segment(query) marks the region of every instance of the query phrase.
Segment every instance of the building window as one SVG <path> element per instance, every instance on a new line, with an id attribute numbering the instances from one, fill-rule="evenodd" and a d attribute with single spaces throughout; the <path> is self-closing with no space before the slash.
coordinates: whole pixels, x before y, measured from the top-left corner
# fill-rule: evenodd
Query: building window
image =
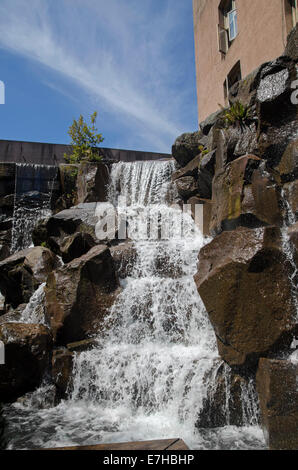
<path id="1" fill-rule="evenodd" d="M 287 34 L 295 27 L 298 21 L 298 0 L 284 0 L 285 17 L 287 31 Z"/>
<path id="2" fill-rule="evenodd" d="M 219 49 L 221 53 L 227 53 L 229 48 L 236 37 L 238 33 L 237 11 L 236 6 L 236 0 L 221 0 L 219 7 Z"/>
<path id="3" fill-rule="evenodd" d="M 227 106 L 229 102 L 229 95 L 231 89 L 231 91 L 233 96 L 233 92 L 232 87 L 242 79 L 241 66 L 241 65 L 240 61 L 238 61 L 231 70 L 228 75 L 224 83 L 224 100 L 225 106 Z"/>

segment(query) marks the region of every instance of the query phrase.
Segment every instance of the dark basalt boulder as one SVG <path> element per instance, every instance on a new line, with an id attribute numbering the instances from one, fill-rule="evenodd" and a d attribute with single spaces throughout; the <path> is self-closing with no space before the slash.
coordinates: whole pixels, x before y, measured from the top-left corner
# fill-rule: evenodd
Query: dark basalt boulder
<path id="1" fill-rule="evenodd" d="M 246 155 L 235 160 L 216 173 L 213 180 L 212 191 L 212 209 L 210 227 L 211 234 L 215 235 L 220 233 L 224 230 L 233 230 L 239 226 L 254 228 L 269 225 L 276 225 L 281 226 L 283 223 L 282 213 L 280 205 L 280 188 L 275 178 L 275 173 L 267 171 L 264 163 L 256 155 Z"/>
<path id="2" fill-rule="evenodd" d="M 64 350 L 58 350 L 54 351 L 52 359 L 52 376 L 53 382 L 56 387 L 56 397 L 58 400 L 67 398 L 67 394 L 72 388 L 72 378 L 73 366 L 74 354 L 66 349 Z"/>
<path id="3" fill-rule="evenodd" d="M 202 131 L 203 135 L 208 136 L 209 133 L 212 127 L 219 123 L 222 124 L 223 110 L 220 109 L 209 116 L 204 120 L 205 121 L 200 122 L 200 130 Z"/>
<path id="4" fill-rule="evenodd" d="M 77 186 L 77 179 L 79 168 L 79 164 L 59 164 L 59 176 L 61 191 L 62 194 L 60 196 L 55 202 L 54 212 L 58 212 L 70 208 L 78 203 Z"/>
<path id="5" fill-rule="evenodd" d="M 293 102 L 292 97 L 293 92 L 292 83 L 297 79 L 296 64 L 288 57 L 281 57 L 269 63 L 264 66 L 260 75 L 260 80 L 257 92 L 257 104 L 259 124 L 258 155 L 267 161 L 267 165 L 272 168 L 277 168 L 280 164 L 287 167 L 283 172 L 284 181 L 293 173 L 293 180 L 297 175 L 297 160 L 295 156 L 290 157 L 284 154 L 288 151 L 290 144 L 298 140 L 298 122 L 297 105 Z M 297 145 L 296 149 L 294 155 L 297 155 Z M 287 159 L 286 163 L 281 161 Z"/>
<path id="6" fill-rule="evenodd" d="M 99 331 L 108 312 L 119 292 L 119 284 L 112 256 L 108 248 L 102 244 L 93 248 L 86 254 L 51 273 L 48 277 L 45 289 L 45 305 L 46 317 L 51 327 L 56 344 L 62 345 L 86 339 Z"/>
<path id="7" fill-rule="evenodd" d="M 212 195 L 212 183 L 215 171 L 216 152 L 215 150 L 209 153 L 202 156 L 199 164 L 198 177 L 198 191 L 197 195 L 201 198 L 206 199 L 211 199 Z"/>
<path id="8" fill-rule="evenodd" d="M 78 203 L 97 202 L 107 202 L 107 196 L 109 180 L 109 170 L 107 165 L 100 162 L 98 163 L 82 162 L 79 168 L 77 182 L 77 187 Z"/>
<path id="9" fill-rule="evenodd" d="M 198 153 L 195 158 L 190 161 L 185 167 L 181 168 L 172 174 L 172 181 L 176 181 L 178 179 L 185 177 L 193 177 L 197 180 L 198 174 L 199 166 L 202 159 L 202 155 Z"/>
<path id="10" fill-rule="evenodd" d="M 129 241 L 115 246 L 110 248 L 111 255 L 114 261 L 115 269 L 116 273 L 120 278 L 124 278 L 131 275 L 134 269 L 137 259 L 137 252 L 134 243 Z"/>
<path id="11" fill-rule="evenodd" d="M 40 385 L 44 374 L 50 364 L 50 360 L 52 344 L 52 337 L 48 328 L 42 325 L 25 324 L 17 323 L 6 323 L 0 325 L 0 340 L 5 344 L 5 365 L 1 365 L 0 384 L 0 401 L 5 402 L 12 401 L 28 392 L 33 390 Z"/>
<path id="12" fill-rule="evenodd" d="M 64 263 L 68 263 L 74 259 L 80 257 L 88 252 L 92 248 L 96 245 L 93 237 L 88 233 L 84 233 L 79 232 L 64 238 L 60 246 L 60 252 Z"/>
<path id="13" fill-rule="evenodd" d="M 0 262 L 0 289 L 6 300 L 6 304 L 10 304 L 14 308 L 21 304 L 29 302 L 31 296 L 42 283 L 46 281 L 48 275 L 61 264 L 59 260 L 49 249 L 42 247 L 35 247 L 20 251 Z"/>
<path id="14" fill-rule="evenodd" d="M 223 427 L 228 425 L 235 426 L 246 426 L 251 424 L 247 418 L 251 411 L 245 408 L 249 400 L 257 401 L 255 386 L 253 380 L 249 378 L 245 378 L 232 371 L 227 365 L 223 363 L 219 365 L 217 360 L 209 373 L 208 380 L 212 385 L 203 401 L 202 407 L 196 423 L 196 427 L 201 428 L 212 428 Z M 257 421 L 258 417 L 256 412 L 255 420 Z"/>
<path id="15" fill-rule="evenodd" d="M 185 176 L 175 180 L 175 183 L 178 193 L 182 199 L 187 199 L 197 194 L 198 190 L 198 184 L 196 180 L 193 176 Z"/>
<path id="16" fill-rule="evenodd" d="M 75 256 L 86 253 L 92 246 L 99 244 L 111 242 L 115 238 L 116 234 L 114 230 L 104 234 L 104 239 L 97 239 L 97 229 L 100 224 L 101 217 L 108 213 L 117 226 L 117 215 L 115 210 L 111 204 L 107 203 L 93 203 L 83 203 L 60 212 L 47 219 L 40 221 L 33 232 L 33 240 L 34 244 L 38 244 L 43 243 L 55 253 L 63 258 L 67 262 Z"/>
<path id="17" fill-rule="evenodd" d="M 289 57 L 294 61 L 298 62 L 298 27 L 296 24 L 296 26 L 290 33 L 288 37 L 287 44 L 284 54 L 285 56 Z"/>
<path id="18" fill-rule="evenodd" d="M 298 332 L 295 303 L 292 294 L 292 288 L 290 277 L 293 273 L 293 268 L 283 251 L 280 230 L 276 228 L 249 229 L 239 228 L 230 232 L 224 232 L 213 240 L 200 251 L 198 269 L 195 280 L 200 295 L 204 303 L 215 331 L 220 355 L 229 365 L 254 370 L 259 357 L 264 357 L 287 351 L 294 337 Z"/>
<path id="19" fill-rule="evenodd" d="M 198 155 L 199 150 L 199 146 L 203 145 L 204 148 L 208 140 L 204 136 L 202 132 L 195 132 L 193 133 L 187 133 L 183 134 L 177 138 L 172 148 L 172 155 L 174 159 L 178 162 L 181 167 L 183 167 L 186 165 Z"/>
<path id="20" fill-rule="evenodd" d="M 252 122 L 249 126 L 239 127 L 230 126 L 222 129 L 217 129 L 214 133 L 214 140 L 213 145 L 216 149 L 216 159 L 215 172 L 221 171 L 228 164 L 240 157 L 244 155 L 250 154 L 258 156 L 258 148 L 256 124 Z"/>
<path id="21" fill-rule="evenodd" d="M 257 389 L 259 397 L 261 413 L 261 421 L 268 448 L 271 450 L 297 450 L 298 446 L 298 390 L 297 386 L 298 368 L 298 363 L 294 363 L 289 361 L 268 359 L 260 358 L 257 374 Z"/>

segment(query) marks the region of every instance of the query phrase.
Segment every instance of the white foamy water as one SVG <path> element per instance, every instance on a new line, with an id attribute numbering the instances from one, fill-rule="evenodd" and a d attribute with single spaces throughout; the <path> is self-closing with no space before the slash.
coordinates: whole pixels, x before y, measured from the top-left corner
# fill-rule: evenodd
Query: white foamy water
<path id="1" fill-rule="evenodd" d="M 23 311 L 18 321 L 19 323 L 38 324 L 42 324 L 46 325 L 43 302 L 44 298 L 44 290 L 46 283 L 42 283 L 39 287 L 34 293 Z"/>
<path id="2" fill-rule="evenodd" d="M 182 215 L 178 208 L 170 208 L 169 204 L 175 200 L 176 194 L 171 190 L 170 177 L 175 165 L 170 161 L 162 162 L 120 163 L 113 166 L 111 177 L 110 200 L 117 206 L 120 196 L 124 196 L 126 201 L 121 210 L 126 212 L 128 222 L 133 224 L 132 233 L 137 256 L 133 271 L 122 282 L 123 289 L 108 316 L 104 333 L 98 337 L 98 345 L 92 350 L 76 355 L 73 386 L 69 391 L 69 398 L 55 407 L 49 407 L 39 399 L 18 403 L 5 411 L 9 423 L 6 435 L 9 448 L 31 448 L 132 441 L 178 437 L 183 438 L 192 449 L 225 448 L 261 448 L 264 444 L 259 429 L 251 424 L 256 424 L 258 411 L 255 407 L 255 398 L 249 387 L 243 391 L 243 411 L 248 427 L 239 429 L 229 426 L 229 369 L 226 365 L 226 427 L 216 430 L 196 430 L 196 423 L 207 396 L 215 392 L 217 372 L 223 363 L 218 356 L 215 336 L 203 304 L 197 292 L 193 277 L 196 271 L 198 252 L 206 242 L 188 214 Z M 166 240 L 146 239 L 147 231 L 144 227 L 149 210 L 160 222 L 167 213 L 174 228 L 183 225 L 183 239 L 170 229 Z M 141 224 L 136 220 L 140 213 L 143 217 Z"/>
<path id="3" fill-rule="evenodd" d="M 22 163 L 17 163 L 16 166 L 14 207 L 11 245 L 11 253 L 13 253 L 32 246 L 32 232 L 38 221 L 51 215 L 51 202 L 55 179 L 57 175 L 57 167 L 52 166 Z"/>

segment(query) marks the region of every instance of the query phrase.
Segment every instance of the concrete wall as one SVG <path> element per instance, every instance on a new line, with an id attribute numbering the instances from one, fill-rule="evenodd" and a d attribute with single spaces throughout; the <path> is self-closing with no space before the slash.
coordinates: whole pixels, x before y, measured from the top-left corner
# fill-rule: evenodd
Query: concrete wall
<path id="1" fill-rule="evenodd" d="M 236 0 L 236 5 L 238 17 L 238 35 L 225 55 L 219 51 L 218 30 L 220 0 L 193 0 L 194 20 L 194 28 L 196 55 L 197 88 L 199 121 L 203 121 L 208 116 L 219 109 L 219 104 L 225 105 L 223 86 L 225 79 L 237 61 L 241 60 L 242 79 L 263 63 L 272 60 L 281 55 L 285 49 L 287 36 L 289 32 L 291 19 L 285 9 L 288 0 Z"/>
<path id="2" fill-rule="evenodd" d="M 4 140 L 0 140 L 0 162 L 9 163 L 26 163 L 50 165 L 58 165 L 61 163 L 65 163 L 64 157 L 64 153 L 68 153 L 72 150 L 69 145 L 14 141 Z M 101 152 L 104 156 L 104 160 L 113 161 L 133 161 L 156 160 L 172 158 L 170 154 L 166 154 L 137 151 L 113 149 L 101 148 Z"/>

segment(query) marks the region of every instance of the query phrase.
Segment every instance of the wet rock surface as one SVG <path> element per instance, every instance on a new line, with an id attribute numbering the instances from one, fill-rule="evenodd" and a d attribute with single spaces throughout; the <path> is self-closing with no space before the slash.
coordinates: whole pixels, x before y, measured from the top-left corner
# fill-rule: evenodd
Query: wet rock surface
<path id="1" fill-rule="evenodd" d="M 109 171 L 107 165 L 103 163 L 96 163 L 82 162 L 79 168 L 77 180 L 77 189 L 78 203 L 99 202 L 103 202 L 107 201 L 107 195 L 109 179 Z"/>
<path id="2" fill-rule="evenodd" d="M 65 344 L 85 339 L 98 331 L 117 295 L 119 285 L 115 270 L 113 259 L 109 250 L 106 246 L 99 245 L 93 248 L 86 254 L 72 261 L 49 275 L 45 289 L 45 301 L 46 315 L 52 330 L 55 341 L 59 344 Z"/>
<path id="3" fill-rule="evenodd" d="M 0 288 L 2 293 L 5 297 L 6 303 L 16 307 L 20 304 L 24 303 L 28 303 L 31 296 L 42 283 L 46 281 L 48 274 L 60 264 L 58 259 L 49 249 L 42 247 L 34 247 L 19 252 L 7 258 L 0 263 Z"/>
<path id="4" fill-rule="evenodd" d="M 177 138 L 172 148 L 172 154 L 175 159 L 179 164 L 182 167 L 186 165 L 197 156 L 199 149 L 199 145 L 206 141 L 202 132 L 196 132 L 194 133 L 187 133 L 183 134 Z"/>
<path id="5" fill-rule="evenodd" d="M 44 374 L 49 367 L 52 344 L 52 337 L 49 329 L 42 325 L 32 325 L 16 323 L 5 323 L 0 325 L 0 340 L 5 344 L 5 365 L 1 365 L 0 386 L 0 400 L 4 402 L 8 401 L 12 401 L 26 393 L 35 389 L 41 382 Z"/>
<path id="6" fill-rule="evenodd" d="M 295 318 L 295 304 L 291 294 L 292 290 L 289 275 L 292 269 L 288 264 L 281 245 L 280 235 L 277 229 L 249 229 L 239 228 L 230 232 L 224 232 L 203 248 L 200 252 L 198 270 L 195 280 L 199 293 L 206 307 L 217 337 L 219 352 L 222 358 L 230 365 L 253 371 L 259 357 L 283 352 L 288 350 L 297 329 Z"/>
<path id="7" fill-rule="evenodd" d="M 297 385 L 298 367 L 298 363 L 294 363 L 284 360 L 275 360 L 261 358 L 259 364 L 257 375 L 257 387 L 260 403 L 262 424 L 267 444 L 270 450 L 296 450 L 298 447 L 298 390 Z"/>

